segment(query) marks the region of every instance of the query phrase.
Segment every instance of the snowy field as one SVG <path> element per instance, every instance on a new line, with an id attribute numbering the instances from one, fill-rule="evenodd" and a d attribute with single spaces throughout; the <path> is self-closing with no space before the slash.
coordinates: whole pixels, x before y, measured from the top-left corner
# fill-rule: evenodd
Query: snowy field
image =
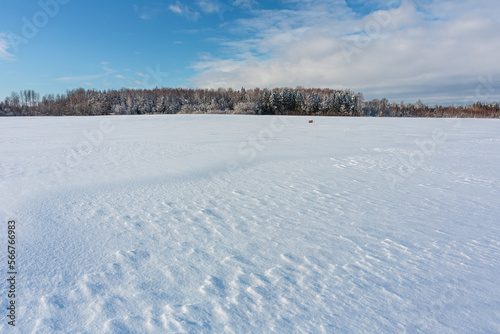
<path id="1" fill-rule="evenodd" d="M 500 333 L 500 122 L 496 120 L 353 118 L 322 118 L 284 117 L 204 115 L 120 116 L 116 117 L 0 118 L 0 207 L 3 226 L 0 233 L 0 270 L 2 278 L 0 333 L 438 333 Z M 7 324 L 7 220 L 16 220 L 16 328 Z"/>

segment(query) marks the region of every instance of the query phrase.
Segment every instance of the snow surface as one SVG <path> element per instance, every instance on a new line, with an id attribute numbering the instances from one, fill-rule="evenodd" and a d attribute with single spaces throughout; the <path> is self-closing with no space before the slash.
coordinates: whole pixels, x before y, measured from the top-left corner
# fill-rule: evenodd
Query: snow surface
<path id="1" fill-rule="evenodd" d="M 0 209 L 4 227 L 0 237 L 0 272 L 7 273 L 6 220 L 17 220 L 18 286 L 18 324 L 14 330 L 6 323 L 7 285 L 2 283 L 0 332 L 28 333 L 305 333 L 500 333 L 500 122 L 496 120 L 353 118 L 315 118 L 312 124 L 304 117 L 172 115 L 148 116 L 0 118 Z"/>

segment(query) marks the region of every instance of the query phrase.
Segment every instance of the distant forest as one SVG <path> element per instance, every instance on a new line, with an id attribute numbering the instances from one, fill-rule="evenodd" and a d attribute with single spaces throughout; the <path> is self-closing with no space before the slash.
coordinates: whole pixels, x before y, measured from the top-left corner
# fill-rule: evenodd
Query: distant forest
<path id="1" fill-rule="evenodd" d="M 63 94 L 49 94 L 42 97 L 33 90 L 24 90 L 18 93 L 14 92 L 0 103 L 0 116 L 42 116 L 85 115 L 121 115 L 144 114 L 240 114 L 263 115 L 302 115 L 347 116 L 398 117 L 456 117 L 479 118 L 500 118 L 499 103 L 477 103 L 465 106 L 428 106 L 419 102 L 414 104 L 390 103 L 387 99 L 364 101 L 362 94 L 346 90 L 318 89 L 308 89 L 299 87 L 294 89 L 289 88 L 233 90 L 220 88 L 216 90 L 212 89 L 160 88 L 149 90 L 126 89 L 105 91 L 78 89 L 70 90 Z"/>

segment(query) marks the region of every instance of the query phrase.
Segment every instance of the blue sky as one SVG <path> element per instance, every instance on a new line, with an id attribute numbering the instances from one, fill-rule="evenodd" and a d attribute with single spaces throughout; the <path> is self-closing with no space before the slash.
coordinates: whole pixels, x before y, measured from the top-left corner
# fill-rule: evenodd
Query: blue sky
<path id="1" fill-rule="evenodd" d="M 366 99 L 386 97 L 395 102 L 412 102 L 419 99 L 427 103 L 460 104 L 481 101 L 500 101 L 500 37 L 500 2 L 496 0 L 367 0 L 224 0 L 122 1 L 67 0 L 15 1 L 0 0 L 0 99 L 22 89 L 32 89 L 41 93 L 62 93 L 72 88 L 103 89 L 173 87 L 227 87 L 240 88 L 288 86 L 346 88 L 362 92 Z"/>

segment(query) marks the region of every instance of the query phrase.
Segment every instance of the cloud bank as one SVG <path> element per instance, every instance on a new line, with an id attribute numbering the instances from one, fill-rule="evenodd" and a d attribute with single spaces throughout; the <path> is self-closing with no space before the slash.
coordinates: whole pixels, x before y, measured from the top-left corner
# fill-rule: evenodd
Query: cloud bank
<path id="1" fill-rule="evenodd" d="M 478 0 L 438 1 L 420 0 L 396 2 L 367 1 L 363 8 L 370 13 L 360 12 L 354 1 L 335 0 L 325 1 L 304 1 L 286 0 L 287 8 L 272 10 L 253 10 L 251 18 L 235 20 L 228 28 L 231 38 L 219 43 L 224 57 L 218 56 L 202 59 L 192 65 L 198 72 L 191 82 L 198 87 L 263 87 L 294 86 L 344 88 L 363 92 L 366 99 L 386 97 L 396 102 L 406 98 L 408 102 L 419 99 L 427 103 L 466 103 L 481 100 L 500 100 L 500 65 L 498 58 L 500 47 L 498 32 L 500 28 L 500 2 L 491 0 Z M 478 96 L 477 91 L 484 92 Z"/>

